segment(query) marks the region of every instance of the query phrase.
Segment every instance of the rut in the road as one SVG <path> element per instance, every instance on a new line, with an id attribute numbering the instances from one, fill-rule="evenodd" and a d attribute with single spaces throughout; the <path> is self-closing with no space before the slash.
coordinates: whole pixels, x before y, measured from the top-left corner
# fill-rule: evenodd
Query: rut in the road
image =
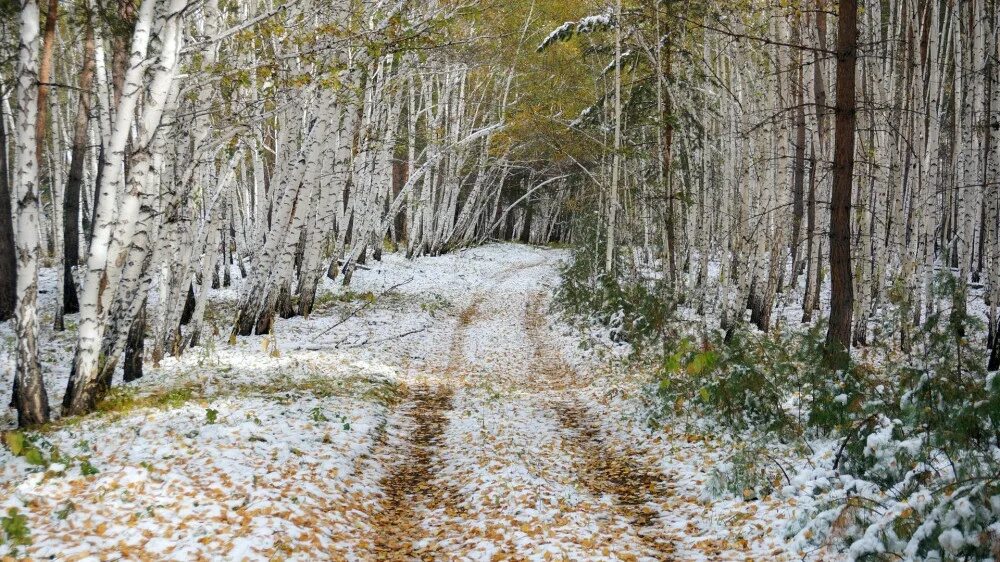
<path id="1" fill-rule="evenodd" d="M 582 485 L 595 497 L 609 496 L 615 500 L 615 510 L 633 526 L 645 550 L 644 555 L 660 560 L 671 560 L 674 551 L 672 542 L 658 534 L 658 513 L 650 502 L 661 490 L 665 478 L 659 470 L 641 463 L 640 451 L 609 446 L 606 442 L 600 425 L 585 407 L 567 396 L 567 391 L 585 384 L 556 350 L 547 342 L 544 328 L 547 324 L 542 310 L 546 301 L 544 293 L 537 293 L 527 306 L 525 322 L 528 334 L 534 345 L 533 368 L 535 379 L 551 390 L 563 391 L 552 402 L 557 418 L 566 430 L 567 444 L 576 461 L 577 474 Z"/>
<path id="2" fill-rule="evenodd" d="M 451 408 L 453 392 L 449 386 L 424 384 L 412 388 L 403 406 L 407 416 L 413 421 L 414 429 L 408 436 L 405 447 L 407 457 L 396 462 L 390 472 L 382 481 L 381 486 L 385 493 L 381 508 L 374 516 L 374 541 L 375 559 L 379 561 L 440 560 L 433 541 L 427 541 L 427 545 L 417 546 L 426 533 L 418 509 L 425 506 L 428 510 L 443 509 L 446 513 L 453 514 L 461 512 L 459 493 L 453 489 L 435 484 L 436 452 L 448 423 L 447 413 Z M 446 373 L 452 373 L 464 365 L 463 351 L 466 329 L 478 312 L 479 298 L 459 314 L 457 327 L 451 344 Z"/>
<path id="3" fill-rule="evenodd" d="M 630 522 L 645 550 L 644 555 L 653 557 L 657 560 L 669 560 L 673 558 L 674 548 L 673 542 L 659 533 L 658 512 L 651 504 L 652 498 L 660 492 L 665 479 L 659 470 L 642 464 L 640 451 L 608 446 L 599 425 L 583 406 L 564 400 L 554 405 L 558 418 L 567 432 L 568 444 L 577 461 L 577 475 L 581 484 L 595 497 L 610 496 L 615 500 L 615 510 Z"/>
<path id="4" fill-rule="evenodd" d="M 417 506 L 425 506 L 432 509 L 453 501 L 448 490 L 437 489 L 431 484 L 434 477 L 434 452 L 447 424 L 446 412 L 451 408 L 451 391 L 444 387 L 433 387 L 425 385 L 411 389 L 407 414 L 413 419 L 415 427 L 408 440 L 409 451 L 406 459 L 394 466 L 392 472 L 382 481 L 382 487 L 386 494 L 382 509 L 374 516 L 375 530 L 375 560 L 385 561 L 422 559 L 435 560 L 433 549 L 418 549 L 415 544 L 425 533 L 421 528 L 421 519 L 416 512 Z"/>

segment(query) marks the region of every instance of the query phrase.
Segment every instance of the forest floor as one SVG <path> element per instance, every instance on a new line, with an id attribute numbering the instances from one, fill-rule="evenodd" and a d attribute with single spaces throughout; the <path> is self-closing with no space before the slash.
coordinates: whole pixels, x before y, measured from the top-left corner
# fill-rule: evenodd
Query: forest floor
<path id="1" fill-rule="evenodd" d="M 67 560 L 162 559 L 503 560 L 691 560 L 802 559 L 804 553 L 787 551 L 782 529 L 805 508 L 793 499 L 714 497 L 704 491 L 712 469 L 727 459 L 727 442 L 662 426 L 652 431 L 645 422 L 641 374 L 612 369 L 579 346 L 580 334 L 551 316 L 549 307 L 564 252 L 516 245 L 494 245 L 411 262 L 393 254 L 357 273 L 350 291 L 329 282 L 312 317 L 279 321 L 273 335 L 242 338 L 231 344 L 223 335 L 177 359 L 171 358 L 113 395 L 96 415 L 59 421 L 30 438 L 44 461 L 39 465 L 0 449 L 0 514 L 24 522 L 30 545 L 0 545 L 0 554 Z M 72 335 L 45 333 L 45 361 L 54 405 L 62 392 Z M 0 386 L 9 390 L 13 361 L 10 326 L 0 325 Z M 222 334 L 237 296 L 232 288 L 213 295 L 212 313 Z"/>

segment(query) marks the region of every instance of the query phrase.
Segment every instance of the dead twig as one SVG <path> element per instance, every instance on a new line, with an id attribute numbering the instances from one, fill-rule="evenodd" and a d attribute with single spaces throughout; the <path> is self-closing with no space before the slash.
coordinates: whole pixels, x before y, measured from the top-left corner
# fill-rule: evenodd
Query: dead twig
<path id="1" fill-rule="evenodd" d="M 352 311 L 347 315 L 333 325 L 314 336 L 311 341 L 315 341 L 320 337 L 328 333 L 359 313 L 374 303 L 380 298 L 392 291 L 413 281 L 413 276 L 410 279 L 396 284 L 386 289 L 380 293 L 373 299 L 366 300 L 366 302 Z"/>
<path id="2" fill-rule="evenodd" d="M 347 346 L 348 349 L 362 347 L 366 345 L 380 343 L 393 340 L 401 339 L 410 335 L 426 331 L 431 325 L 425 325 L 425 326 L 394 335 L 373 340 L 365 340 L 365 341 Z"/>

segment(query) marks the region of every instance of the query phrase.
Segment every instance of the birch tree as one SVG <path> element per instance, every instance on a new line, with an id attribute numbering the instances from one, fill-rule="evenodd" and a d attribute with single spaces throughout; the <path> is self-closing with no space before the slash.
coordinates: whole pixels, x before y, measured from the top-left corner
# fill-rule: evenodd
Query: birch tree
<path id="1" fill-rule="evenodd" d="M 15 326 L 18 342 L 16 364 L 14 402 L 20 427 L 47 422 L 49 417 L 48 400 L 38 359 L 38 271 L 41 248 L 39 233 L 41 228 L 39 170 L 36 130 L 38 115 L 38 70 L 41 39 L 38 4 L 36 0 L 22 0 L 19 19 L 20 29 L 17 68 L 17 112 L 15 123 L 14 191 L 16 202 L 17 295 L 15 313 Z"/>

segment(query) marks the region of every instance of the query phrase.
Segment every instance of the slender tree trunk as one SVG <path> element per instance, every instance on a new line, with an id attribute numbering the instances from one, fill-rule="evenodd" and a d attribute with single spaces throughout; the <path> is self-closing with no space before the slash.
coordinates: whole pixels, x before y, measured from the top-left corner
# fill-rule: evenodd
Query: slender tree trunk
<path id="1" fill-rule="evenodd" d="M 831 307 L 830 322 L 826 340 L 828 361 L 839 363 L 843 361 L 843 354 L 848 353 L 851 342 L 853 303 L 853 287 L 851 257 L 851 215 L 855 138 L 856 106 L 857 18 L 857 0 L 840 0 L 838 30 L 833 186 L 831 200 L 830 229 Z"/>
<path id="2" fill-rule="evenodd" d="M 7 136 L 4 116 L 2 110 L 4 105 L 2 93 L 0 93 L 0 322 L 8 320 L 14 316 L 17 295 L 16 284 L 17 268 L 14 235 L 13 214 L 11 206 L 11 195 L 9 179 Z"/>
<path id="3" fill-rule="evenodd" d="M 49 0 L 45 23 L 38 77 L 39 84 L 38 89 L 38 118 L 36 122 L 36 152 L 39 165 L 40 183 L 46 183 L 44 150 L 48 116 L 49 83 L 51 81 L 56 28 L 58 19 L 59 0 Z"/>
<path id="4" fill-rule="evenodd" d="M 49 418 L 48 402 L 38 358 L 38 323 L 37 310 L 38 280 L 38 263 L 41 250 L 39 236 L 41 215 L 39 197 L 36 123 L 38 116 L 38 64 L 40 45 L 38 0 L 22 0 L 20 17 L 20 39 L 17 69 L 17 85 L 18 105 L 15 136 L 14 186 L 17 204 L 17 234 L 16 238 L 17 266 L 16 332 L 18 343 L 15 379 L 15 404 L 18 414 L 18 424 L 23 427 L 46 422 Z"/>
<path id="5" fill-rule="evenodd" d="M 614 118 L 615 122 L 614 137 L 611 189 L 610 193 L 606 239 L 605 274 L 614 275 L 614 264 L 616 240 L 616 230 L 617 214 L 619 202 L 618 197 L 620 173 L 620 159 L 622 119 L 621 88 L 621 69 L 621 47 L 621 22 L 622 2 L 618 0 L 616 9 L 615 42 L 615 65 L 614 80 L 615 95 Z"/>
<path id="6" fill-rule="evenodd" d="M 79 264 L 80 258 L 79 245 L 80 199 L 87 149 L 91 102 L 90 90 L 93 80 L 95 64 L 95 42 L 90 10 L 86 9 L 86 34 L 84 46 L 84 65 L 80 75 L 78 108 L 74 124 L 74 131 L 69 172 L 64 197 L 64 270 L 63 281 L 64 311 L 67 315 L 79 312 L 79 304 L 76 286 L 72 269 Z"/>

